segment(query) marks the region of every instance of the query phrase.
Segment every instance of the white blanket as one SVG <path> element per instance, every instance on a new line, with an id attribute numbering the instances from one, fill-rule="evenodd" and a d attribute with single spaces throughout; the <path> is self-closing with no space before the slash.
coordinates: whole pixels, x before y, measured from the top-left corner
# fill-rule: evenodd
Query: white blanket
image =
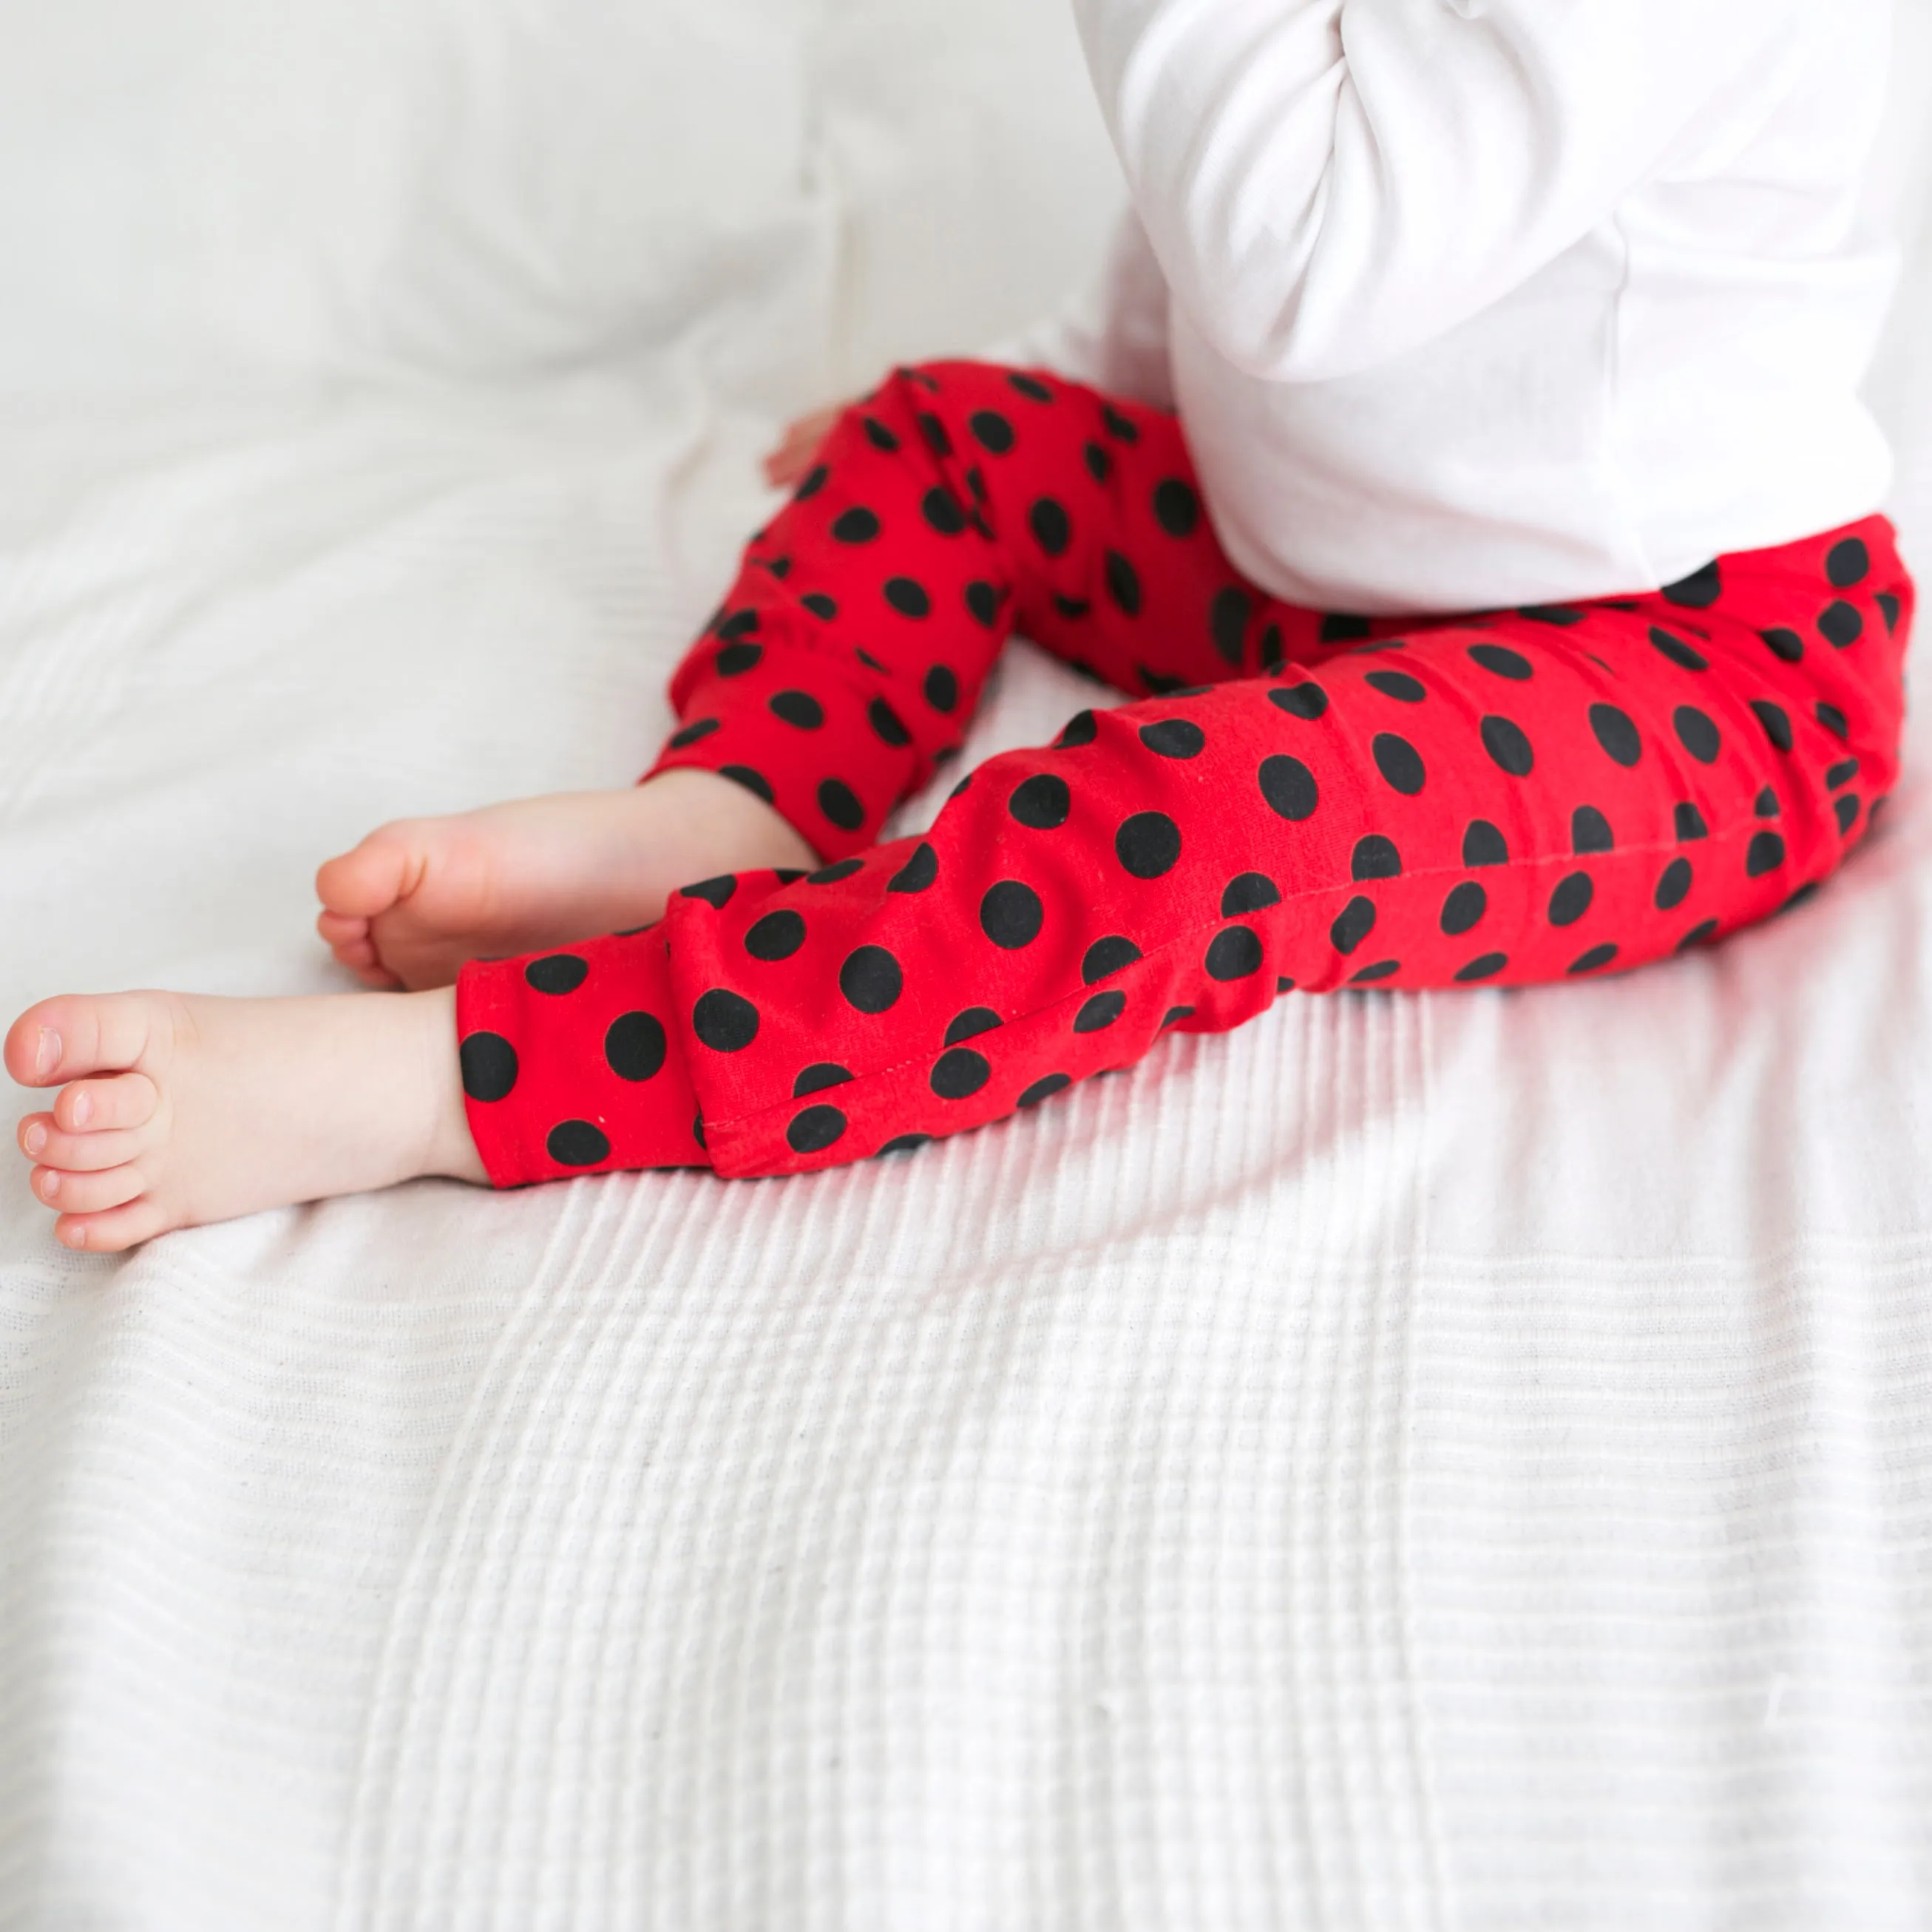
<path id="1" fill-rule="evenodd" d="M 1887 830 L 1816 902 L 1711 954 L 1591 987 L 1291 1000 L 1234 1036 L 1183 1040 L 1036 1114 L 902 1159 L 782 1183 L 620 1176 L 505 1196 L 431 1184 L 169 1238 L 116 1262 L 63 1254 L 21 1177 L 0 1178 L 0 1925 L 53 1928 L 1921 1928 L 1932 1908 L 1932 746 L 1922 728 Z M 1048 296 L 1097 243 L 1110 182 L 1064 26 L 1030 0 L 293 0 L 280 9 L 1 0 L 0 1008 L 67 986 L 294 991 L 337 985 L 308 928 L 313 865 L 382 817 L 632 776 L 663 727 L 662 680 L 762 508 L 750 465 L 780 407 L 861 378 L 886 356 L 972 346 Z M 1932 571 L 1932 210 L 1909 116 L 1882 187 L 1919 245 L 1876 391 L 1904 458 L 1895 513 Z M 1016 649 L 974 752 L 1043 733 L 1083 700 L 1065 673 Z M 1902 98 L 1932 92 L 1932 9 L 1910 0 Z"/>

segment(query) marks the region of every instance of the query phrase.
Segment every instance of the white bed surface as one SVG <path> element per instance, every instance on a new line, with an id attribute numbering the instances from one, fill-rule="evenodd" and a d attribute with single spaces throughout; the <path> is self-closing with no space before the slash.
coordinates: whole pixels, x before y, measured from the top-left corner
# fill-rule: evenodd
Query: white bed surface
<path id="1" fill-rule="evenodd" d="M 167 1238 L 118 1263 L 64 1256 L 16 1174 L 0 1181 L 0 1924 L 39 1927 L 1186 1928 L 1911 1928 L 1932 1910 L 1932 814 L 1923 729 L 1886 831 L 1817 902 L 1715 952 L 1619 981 L 1530 993 L 1292 999 L 1236 1036 L 1182 1041 L 1030 1118 L 902 1160 L 784 1183 L 624 1176 L 499 1197 L 435 1184 Z M 1018 319 L 1096 228 L 1106 182 L 1062 26 L 1042 42 L 1031 0 L 987 0 L 973 31 L 913 0 L 648 10 L 548 8 L 298 8 L 272 47 L 214 33 L 232 14 L 201 0 L 212 52 L 135 89 L 164 128 L 242 99 L 254 125 L 304 73 L 374 105 L 358 166 L 313 182 L 290 155 L 212 203 L 192 144 L 152 206 L 106 134 L 60 178 L 170 278 L 124 320 L 102 258 L 34 228 L 0 357 L 0 1007 L 70 985 L 293 992 L 335 984 L 308 929 L 314 863 L 382 817 L 632 776 L 663 726 L 662 681 L 764 505 L 749 479 L 775 408 L 888 354 L 965 346 Z M 525 92 L 577 110 L 606 65 L 683 75 L 694 162 L 735 184 L 709 224 L 657 221 L 640 280 L 606 260 L 625 216 L 528 167 L 554 130 L 496 97 L 595 28 L 593 77 Z M 1902 451 L 1897 512 L 1922 568 L 1932 556 L 1932 234 L 1924 238 L 1876 390 Z M 421 218 L 450 256 L 402 247 L 409 89 L 411 58 L 439 77 L 476 170 L 431 176 L 494 218 L 521 183 L 520 227 Z M 1016 650 L 975 752 L 1050 730 L 1085 688 Z M 116 78 L 39 24 L 20 73 L 87 76 L 111 132 Z M 0 142 L 0 212 L 27 209 L 52 111 Z M 212 298 L 274 254 L 278 205 L 309 224 L 248 306 Z M 214 208 L 199 266 L 164 248 L 178 199 Z M 176 386 L 141 399 L 113 380 L 117 355 Z M 72 32 L 134 17 L 88 0 Z"/>

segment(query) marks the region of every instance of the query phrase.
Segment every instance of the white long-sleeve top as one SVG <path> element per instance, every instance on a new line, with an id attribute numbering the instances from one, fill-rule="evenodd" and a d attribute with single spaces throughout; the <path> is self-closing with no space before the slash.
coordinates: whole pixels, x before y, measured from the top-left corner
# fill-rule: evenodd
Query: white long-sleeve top
<path id="1" fill-rule="evenodd" d="M 1861 230 L 1859 183 L 1883 101 L 1890 0 L 1072 0 L 1092 75 L 1132 195 L 1098 315 L 1034 338 L 1038 357 L 1074 375 L 1179 407 L 1217 531 L 1237 568 L 1275 594 L 1319 608 L 1370 613 L 1449 611 L 1657 589 L 1724 552 L 1783 543 L 1870 514 L 1889 488 L 1889 453 L 1856 392 L 1874 349 L 1894 278 L 1892 253 Z"/>

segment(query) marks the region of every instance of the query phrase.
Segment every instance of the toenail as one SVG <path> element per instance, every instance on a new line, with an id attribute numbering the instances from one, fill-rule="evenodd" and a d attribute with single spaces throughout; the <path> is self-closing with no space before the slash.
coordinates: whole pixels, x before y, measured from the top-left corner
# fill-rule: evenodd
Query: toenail
<path id="1" fill-rule="evenodd" d="M 83 1128 L 92 1118 L 92 1108 L 91 1096 L 84 1090 L 74 1094 L 70 1106 L 73 1126 L 76 1129 Z"/>
<path id="2" fill-rule="evenodd" d="M 50 1202 L 56 1197 L 59 1186 L 59 1176 L 57 1172 L 49 1170 L 43 1173 L 39 1183 L 39 1190 L 44 1200 Z"/>
<path id="3" fill-rule="evenodd" d="M 44 1028 L 40 1030 L 36 1054 L 35 1070 L 37 1076 L 44 1076 L 52 1072 L 61 1059 L 62 1042 L 58 1034 Z"/>
<path id="4" fill-rule="evenodd" d="M 25 1152 L 31 1156 L 38 1156 L 46 1142 L 47 1136 L 45 1126 L 36 1122 L 26 1130 L 22 1142 Z"/>

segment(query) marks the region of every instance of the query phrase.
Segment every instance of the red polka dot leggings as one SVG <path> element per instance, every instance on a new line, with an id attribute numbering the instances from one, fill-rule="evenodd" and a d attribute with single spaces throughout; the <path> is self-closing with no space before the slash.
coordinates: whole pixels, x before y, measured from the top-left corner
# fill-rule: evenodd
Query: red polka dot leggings
<path id="1" fill-rule="evenodd" d="M 600 1168 L 698 1166 L 745 1177 L 827 1167 L 984 1124 L 1142 1058 L 1167 1031 L 1232 1029 L 1294 989 L 1492 986 L 1585 977 L 1654 961 L 1758 921 L 1819 884 L 1864 832 L 1895 777 L 1913 589 L 1882 518 L 1778 548 L 1724 557 L 1658 595 L 1426 621 L 1372 620 L 1286 607 L 1238 578 L 1207 522 L 1178 420 L 1044 375 L 951 363 L 903 370 L 843 419 L 790 505 L 752 543 L 732 595 L 672 682 L 680 728 L 657 764 L 716 770 L 770 800 L 828 862 L 808 875 L 756 872 L 688 886 L 654 928 L 464 972 L 458 999 L 462 1068 L 476 1144 L 500 1186 Z M 995 757 L 962 782 L 926 836 L 875 844 L 885 816 L 955 752 L 1005 635 L 1013 628 L 1135 700 L 1072 717 L 1051 746 Z"/>

